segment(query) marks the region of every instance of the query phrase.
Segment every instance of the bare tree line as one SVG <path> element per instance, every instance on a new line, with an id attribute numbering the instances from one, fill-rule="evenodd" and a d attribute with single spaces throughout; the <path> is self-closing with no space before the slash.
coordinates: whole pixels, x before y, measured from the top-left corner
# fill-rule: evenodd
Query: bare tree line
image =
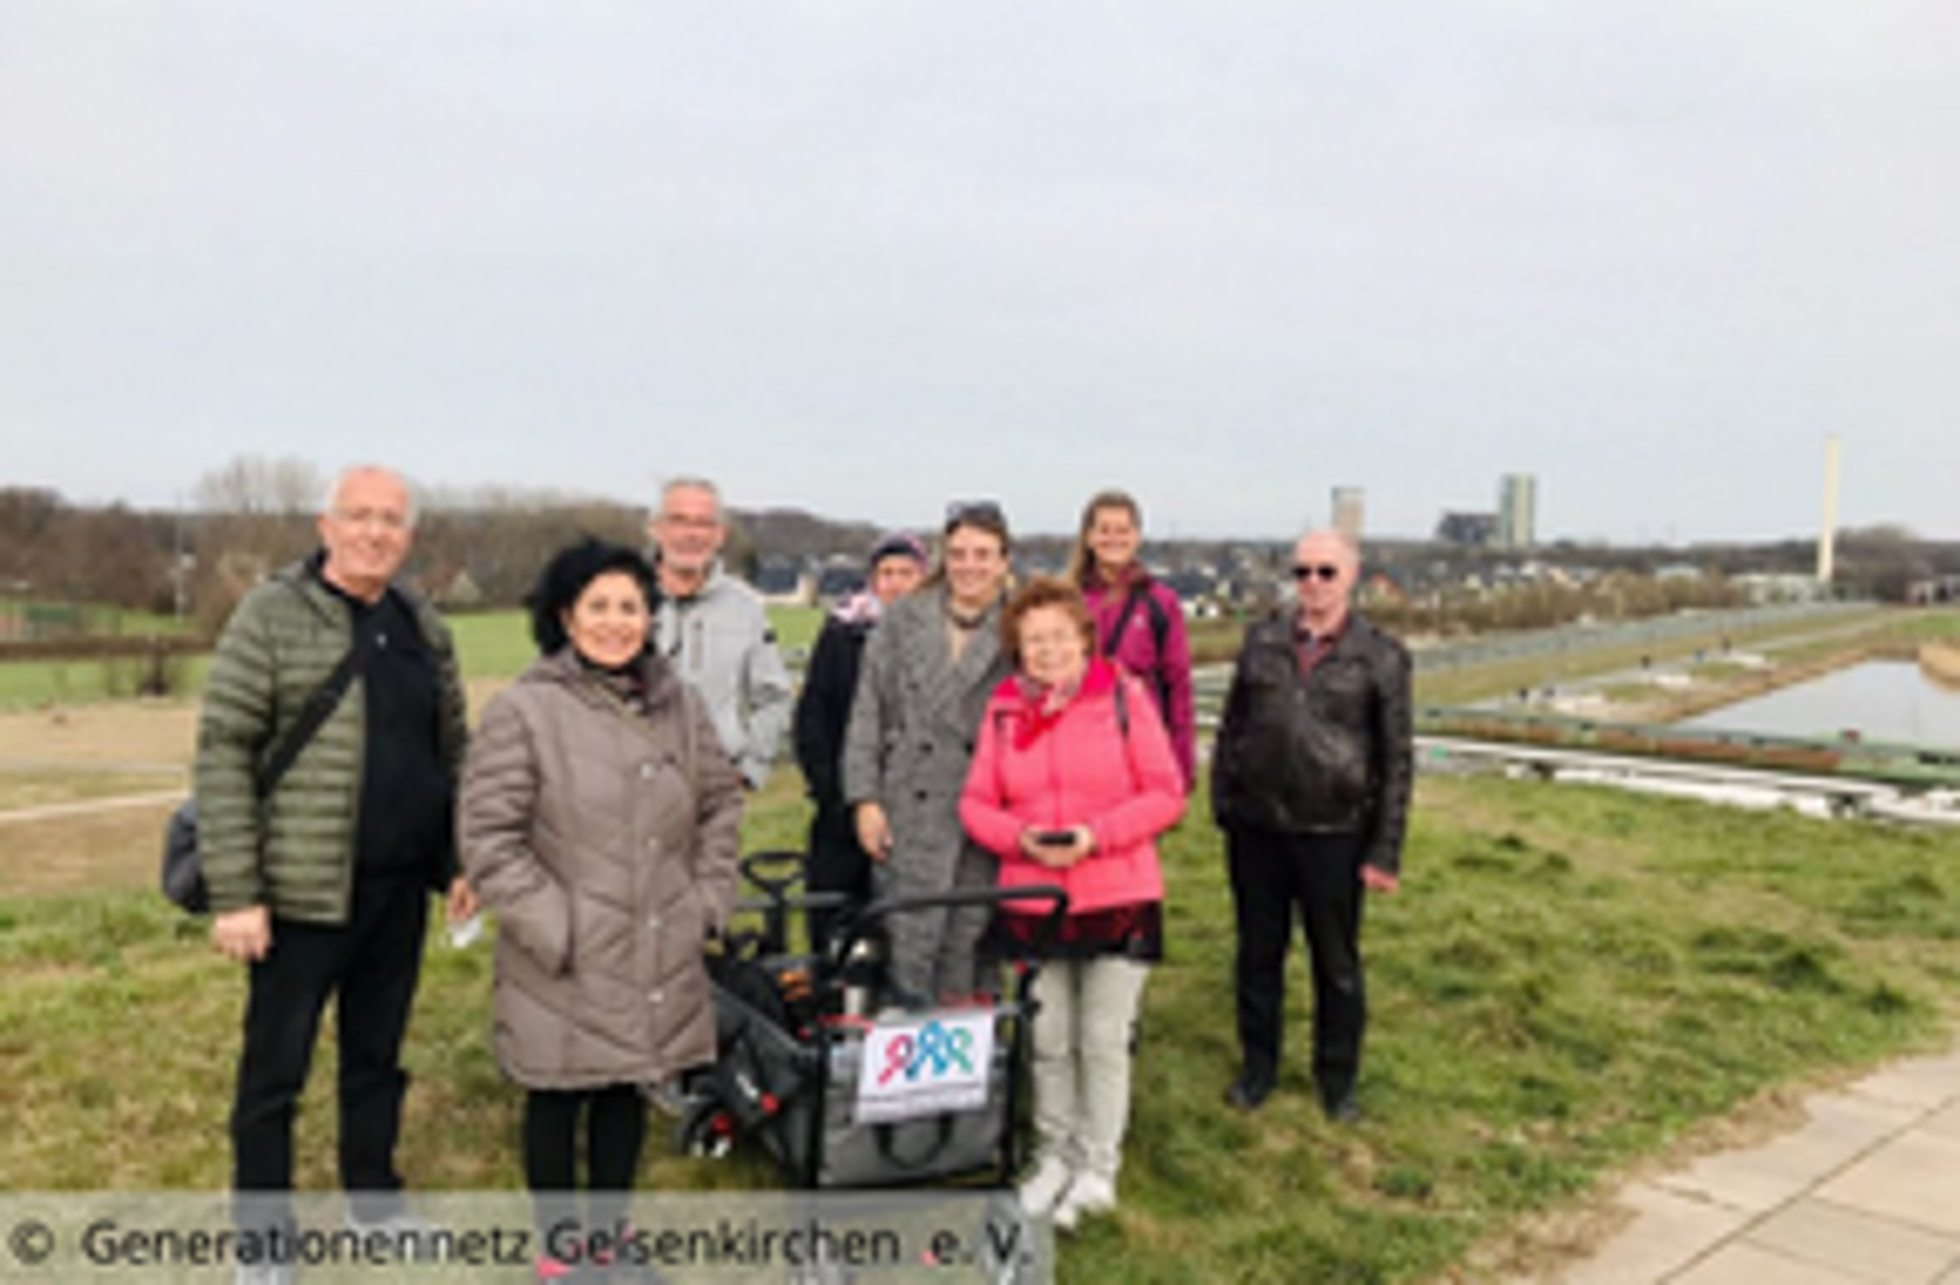
<path id="1" fill-rule="evenodd" d="M 122 504 L 79 506 L 46 488 L 0 487 L 0 595 L 183 614 L 205 633 L 217 629 L 243 593 L 275 568 L 309 553 L 317 544 L 315 524 L 331 477 L 303 459 L 239 457 L 201 476 L 190 492 L 194 507 L 186 513 L 140 512 Z M 520 601 L 537 569 L 558 547 L 584 533 L 638 546 L 645 541 L 646 504 L 515 487 L 435 488 L 419 494 L 418 530 L 408 575 L 450 608 L 510 606 Z M 1601 617 L 1653 615 L 1686 606 L 1723 606 L 1734 598 L 1720 574 L 1762 569 L 1803 570 L 1810 556 L 1806 542 L 1786 541 L 1680 551 L 1552 547 L 1534 553 L 1546 561 L 1581 561 L 1608 573 L 1581 587 L 1538 583 L 1496 593 L 1372 603 L 1371 610 L 1412 631 L 1440 621 L 1472 630 L 1526 628 L 1588 614 Z M 1960 545 L 1922 541 L 1895 525 L 1845 530 L 1837 543 L 1841 585 L 1886 600 L 1899 600 L 1914 579 L 1960 573 Z M 783 510 L 749 515 L 771 551 L 805 555 L 829 541 L 832 549 L 859 549 L 870 528 Z M 752 571 L 757 547 L 740 515 L 733 515 L 727 561 L 740 572 Z M 1691 557 L 1712 572 L 1702 578 L 1662 579 L 1637 572 Z M 1414 544 L 1388 561 L 1420 556 Z"/>
<path id="2" fill-rule="evenodd" d="M 245 592 L 275 570 L 317 548 L 317 522 L 332 478 L 304 459 L 242 457 L 202 475 L 190 490 L 191 510 L 181 513 L 138 513 L 124 506 L 91 507 L 72 504 L 50 489 L 0 487 L 0 595 L 111 606 L 133 611 L 183 614 L 200 632 L 215 632 Z M 424 591 L 453 607 L 516 605 L 553 551 L 586 534 L 637 546 L 647 539 L 645 505 L 512 486 L 420 490 L 416 539 L 405 574 Z M 730 532 L 729 559 L 741 566 L 752 557 L 752 547 L 738 527 Z"/>

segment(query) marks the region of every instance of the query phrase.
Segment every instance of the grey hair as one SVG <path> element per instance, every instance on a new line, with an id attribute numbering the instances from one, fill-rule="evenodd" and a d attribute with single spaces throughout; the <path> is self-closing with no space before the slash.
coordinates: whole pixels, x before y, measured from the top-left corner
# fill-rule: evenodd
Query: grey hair
<path id="1" fill-rule="evenodd" d="M 343 487 L 355 475 L 371 473 L 384 475 L 393 479 L 401 485 L 407 498 L 406 519 L 408 528 L 412 530 L 416 526 L 420 508 L 416 487 L 406 475 L 395 469 L 379 464 L 355 464 L 342 469 L 328 485 L 325 491 L 320 510 L 324 514 L 334 514 Z"/>
<path id="2" fill-rule="evenodd" d="M 677 490 L 696 490 L 708 494 L 714 502 L 717 520 L 722 517 L 723 505 L 720 490 L 714 482 L 703 477 L 683 475 L 666 480 L 661 487 L 661 499 L 655 517 L 665 513 L 669 497 Z"/>

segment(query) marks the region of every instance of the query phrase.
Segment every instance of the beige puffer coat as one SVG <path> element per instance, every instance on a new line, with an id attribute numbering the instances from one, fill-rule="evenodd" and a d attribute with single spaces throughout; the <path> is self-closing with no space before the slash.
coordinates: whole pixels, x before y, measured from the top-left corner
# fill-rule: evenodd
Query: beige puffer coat
<path id="1" fill-rule="evenodd" d="M 709 925 L 724 922 L 736 889 L 742 778 L 727 757 L 699 698 L 657 657 L 646 658 L 647 708 L 638 711 L 617 693 L 618 681 L 589 670 L 569 648 L 538 661 L 487 707 L 468 756 L 458 815 L 459 846 L 466 872 L 500 924 L 495 981 L 495 1050 L 504 1072 L 527 1087 L 557 1090 L 659 1080 L 715 1057 L 714 1021 L 701 947 Z"/>

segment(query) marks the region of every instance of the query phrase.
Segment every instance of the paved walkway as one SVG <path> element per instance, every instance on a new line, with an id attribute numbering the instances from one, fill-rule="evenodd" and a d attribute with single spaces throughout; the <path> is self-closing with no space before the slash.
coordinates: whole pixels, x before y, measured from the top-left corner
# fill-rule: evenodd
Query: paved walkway
<path id="1" fill-rule="evenodd" d="M 180 802 L 186 797 L 187 789 L 180 787 L 172 791 L 164 792 L 81 800 L 59 804 L 52 804 L 0 812 L 0 825 L 18 822 L 34 822 L 82 816 L 91 816 L 118 809 L 159 806 L 163 804 Z"/>
<path id="2" fill-rule="evenodd" d="M 1714 1153 L 1677 1172 L 1631 1184 L 1617 1199 L 1635 1218 L 1590 1257 L 1544 1279 L 1566 1285 L 1845 1285 L 1854 1282 L 1887 1285 L 1960 1285 L 1960 1047 L 1945 1054 L 1899 1062 L 1841 1090 L 1819 1094 L 1806 1102 L 1807 1124 L 1751 1149 Z"/>

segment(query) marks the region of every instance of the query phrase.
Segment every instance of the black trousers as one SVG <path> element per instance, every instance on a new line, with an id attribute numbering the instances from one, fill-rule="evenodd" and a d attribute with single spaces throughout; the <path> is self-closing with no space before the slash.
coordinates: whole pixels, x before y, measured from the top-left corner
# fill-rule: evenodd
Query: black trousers
<path id="1" fill-rule="evenodd" d="M 1276 1075 L 1282 1047 L 1285 968 L 1296 907 L 1304 929 L 1314 991 L 1312 1073 L 1324 1101 L 1332 1103 L 1351 1093 L 1357 1076 L 1366 1015 L 1362 965 L 1358 947 L 1364 894 L 1359 880 L 1362 843 L 1355 833 L 1290 835 L 1244 830 L 1225 835 L 1237 926 L 1236 987 L 1238 1033 L 1247 1072 Z"/>
<path id="2" fill-rule="evenodd" d="M 532 1192 L 540 1242 L 546 1254 L 565 1262 L 585 1262 L 621 1232 L 641 1155 L 646 1128 L 646 1106 L 636 1085 L 624 1084 L 589 1090 L 532 1090 L 527 1093 L 523 1124 L 523 1156 L 527 1184 Z M 591 1201 L 585 1220 L 580 1220 L 576 1200 L 581 1115 L 583 1115 L 587 1185 Z"/>
<path id="3" fill-rule="evenodd" d="M 430 896 L 426 878 L 421 871 L 356 875 L 349 920 L 343 927 L 272 920 L 272 950 L 250 968 L 243 1040 L 231 1123 L 236 1191 L 243 1221 L 253 1226 L 288 1217 L 284 1197 L 292 1188 L 294 1122 L 326 1003 L 335 998 L 338 1047 L 339 1173 L 357 1214 L 365 1220 L 385 1217 L 400 1209 L 401 1180 L 393 1164 L 407 1079 L 400 1055 L 422 959 Z"/>
<path id="4" fill-rule="evenodd" d="M 849 898 L 848 906 L 857 907 L 868 902 L 872 895 L 872 862 L 859 843 L 851 826 L 849 809 L 839 812 L 820 810 L 812 821 L 805 872 L 806 888 L 813 893 L 843 893 Z M 813 948 L 820 948 L 829 938 L 843 910 L 812 909 L 808 916 Z"/>

